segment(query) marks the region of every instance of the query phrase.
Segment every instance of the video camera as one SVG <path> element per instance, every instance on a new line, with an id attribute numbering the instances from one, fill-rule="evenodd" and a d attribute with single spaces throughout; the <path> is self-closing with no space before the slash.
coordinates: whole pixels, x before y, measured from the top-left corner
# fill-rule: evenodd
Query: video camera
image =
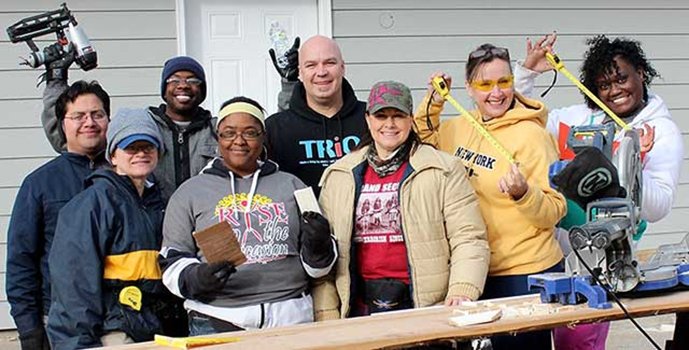
<path id="1" fill-rule="evenodd" d="M 63 2 L 58 10 L 50 11 L 37 15 L 25 18 L 7 28 L 7 32 L 12 43 L 27 42 L 32 52 L 19 65 L 27 65 L 33 68 L 37 68 L 65 58 L 75 61 L 83 71 L 87 71 L 97 67 L 97 54 L 89 39 L 67 7 Z M 47 46 L 41 50 L 35 45 L 33 38 L 56 32 L 57 42 Z"/>

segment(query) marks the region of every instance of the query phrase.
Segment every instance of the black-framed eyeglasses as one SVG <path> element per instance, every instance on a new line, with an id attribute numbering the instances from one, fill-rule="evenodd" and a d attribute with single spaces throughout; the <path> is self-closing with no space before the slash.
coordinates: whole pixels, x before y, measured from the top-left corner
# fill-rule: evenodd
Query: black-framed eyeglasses
<path id="1" fill-rule="evenodd" d="M 181 78 L 175 77 L 171 77 L 166 80 L 167 85 L 168 84 L 172 84 L 173 86 L 177 86 L 181 83 L 184 82 L 188 85 L 195 86 L 200 86 L 203 82 L 201 79 L 193 77 L 183 79 Z"/>
<path id="2" fill-rule="evenodd" d="M 98 122 L 103 120 L 107 118 L 107 115 L 102 111 L 96 111 L 98 112 L 84 113 L 79 113 L 74 115 L 64 116 L 64 118 L 80 124 L 84 123 L 89 117 L 95 122 Z"/>
<path id="3" fill-rule="evenodd" d="M 510 59 L 509 52 L 507 48 L 499 47 L 493 47 L 489 49 L 478 49 L 474 51 L 469 54 L 469 59 L 477 59 L 482 58 L 489 55 L 492 56 L 508 60 Z"/>
<path id="4" fill-rule="evenodd" d="M 218 135 L 221 139 L 229 141 L 235 140 L 239 135 L 245 140 L 255 140 L 259 138 L 263 133 L 262 131 L 251 129 L 239 132 L 232 130 L 227 130 L 220 133 Z"/>

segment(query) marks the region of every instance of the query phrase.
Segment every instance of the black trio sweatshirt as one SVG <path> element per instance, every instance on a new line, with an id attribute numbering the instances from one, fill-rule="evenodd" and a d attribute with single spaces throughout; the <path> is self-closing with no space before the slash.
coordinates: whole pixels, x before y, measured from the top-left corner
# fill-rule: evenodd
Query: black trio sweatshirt
<path id="1" fill-rule="evenodd" d="M 289 109 L 277 113 L 266 119 L 267 144 L 269 158 L 277 163 L 282 171 L 294 174 L 308 186 L 312 187 L 317 197 L 320 191 L 318 183 L 325 168 L 355 149 L 360 142 L 367 128 L 364 116 L 367 103 L 358 100 L 351 86 L 347 80 L 343 79 L 342 89 L 343 99 L 343 106 L 335 115 L 329 118 L 316 112 L 307 105 L 304 85 L 300 81 L 294 88 Z"/>

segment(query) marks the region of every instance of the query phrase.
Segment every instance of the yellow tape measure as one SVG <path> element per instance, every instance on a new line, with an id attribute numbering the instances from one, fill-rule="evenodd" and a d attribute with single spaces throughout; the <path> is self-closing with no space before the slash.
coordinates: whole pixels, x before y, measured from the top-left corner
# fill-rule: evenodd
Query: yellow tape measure
<path id="1" fill-rule="evenodd" d="M 142 301 L 142 291 L 138 287 L 134 286 L 129 286 L 122 289 L 119 294 L 119 302 L 124 305 L 130 306 L 132 308 L 137 311 L 141 311 Z"/>
<path id="2" fill-rule="evenodd" d="M 236 337 L 189 337 L 177 338 L 155 334 L 154 339 L 155 345 L 161 345 L 181 349 L 189 349 L 206 346 L 236 342 L 240 341 L 240 338 Z"/>
<path id="3" fill-rule="evenodd" d="M 631 128 L 620 118 L 612 111 L 574 76 L 565 68 L 564 64 L 557 55 L 554 55 L 546 51 L 546 57 L 549 62 L 556 70 L 560 72 L 571 81 L 593 101 L 600 108 L 614 120 L 622 129 L 627 130 L 631 130 Z"/>
<path id="4" fill-rule="evenodd" d="M 438 94 L 456 108 L 462 116 L 466 118 L 473 127 L 512 164 L 515 164 L 515 160 L 509 151 L 502 146 L 475 118 L 452 97 L 445 81 L 442 77 L 438 76 L 432 80 L 432 85 Z"/>

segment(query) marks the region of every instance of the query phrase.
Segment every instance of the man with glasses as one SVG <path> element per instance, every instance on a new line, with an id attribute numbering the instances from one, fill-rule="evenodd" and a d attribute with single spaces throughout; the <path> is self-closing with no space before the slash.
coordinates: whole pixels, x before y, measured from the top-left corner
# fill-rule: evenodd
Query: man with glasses
<path id="1" fill-rule="evenodd" d="M 295 175 L 318 194 L 318 182 L 325 168 L 355 149 L 367 129 L 364 118 L 366 103 L 358 100 L 352 87 L 344 77 L 345 65 L 340 48 L 334 40 L 323 36 L 314 36 L 307 40 L 296 55 L 296 43 L 288 57 L 290 62 L 285 70 L 277 69 L 283 79 L 283 90 L 279 100 L 289 91 L 289 84 L 284 84 L 285 80 L 296 79 L 297 63 L 299 81 L 295 83 L 289 103 L 289 109 L 277 113 L 266 119 L 266 129 L 269 158 L 277 163 L 281 170 Z"/>
<path id="2" fill-rule="evenodd" d="M 26 176 L 17 194 L 8 230 L 6 289 L 12 315 L 16 324 L 22 349 L 49 349 L 44 327 L 51 301 L 48 256 L 52 243 L 59 211 L 67 202 L 81 191 L 85 178 L 98 168 L 106 164 L 104 154 L 110 109 L 110 100 L 108 95 L 97 82 L 78 81 L 68 87 L 64 81 L 54 81 L 49 78 L 48 87 L 64 90 L 59 96 L 52 97 L 55 90 L 47 91 L 51 97 L 48 104 L 54 107 L 55 121 L 52 126 L 65 142 L 66 151 Z"/>
<path id="3" fill-rule="evenodd" d="M 185 56 L 169 58 L 164 64 L 161 80 L 161 96 L 164 102 L 157 107 L 148 107 L 149 114 L 159 127 L 164 143 L 164 148 L 161 153 L 159 163 L 154 173 L 158 185 L 166 202 L 179 185 L 193 175 L 197 174 L 216 154 L 217 142 L 213 133 L 214 119 L 209 111 L 200 107 L 206 96 L 206 81 L 204 69 L 195 59 Z M 48 80 L 44 95 L 45 108 L 42 117 L 42 122 L 49 141 L 56 151 L 61 153 L 65 148 L 65 137 L 58 129 L 54 112 L 52 107 L 57 96 L 66 89 L 67 69 L 72 62 L 67 59 L 51 64 L 46 75 Z"/>
<path id="4" fill-rule="evenodd" d="M 157 124 L 161 132 L 165 150 L 161 154 L 159 163 L 154 173 L 166 202 L 181 183 L 199 172 L 217 153 L 217 143 L 213 129 L 215 121 L 210 112 L 199 106 L 206 98 L 206 81 L 204 69 L 197 61 L 190 57 L 184 56 L 177 56 L 166 61 L 163 69 L 161 83 L 161 96 L 165 102 L 157 107 L 148 107 L 149 114 Z"/>

